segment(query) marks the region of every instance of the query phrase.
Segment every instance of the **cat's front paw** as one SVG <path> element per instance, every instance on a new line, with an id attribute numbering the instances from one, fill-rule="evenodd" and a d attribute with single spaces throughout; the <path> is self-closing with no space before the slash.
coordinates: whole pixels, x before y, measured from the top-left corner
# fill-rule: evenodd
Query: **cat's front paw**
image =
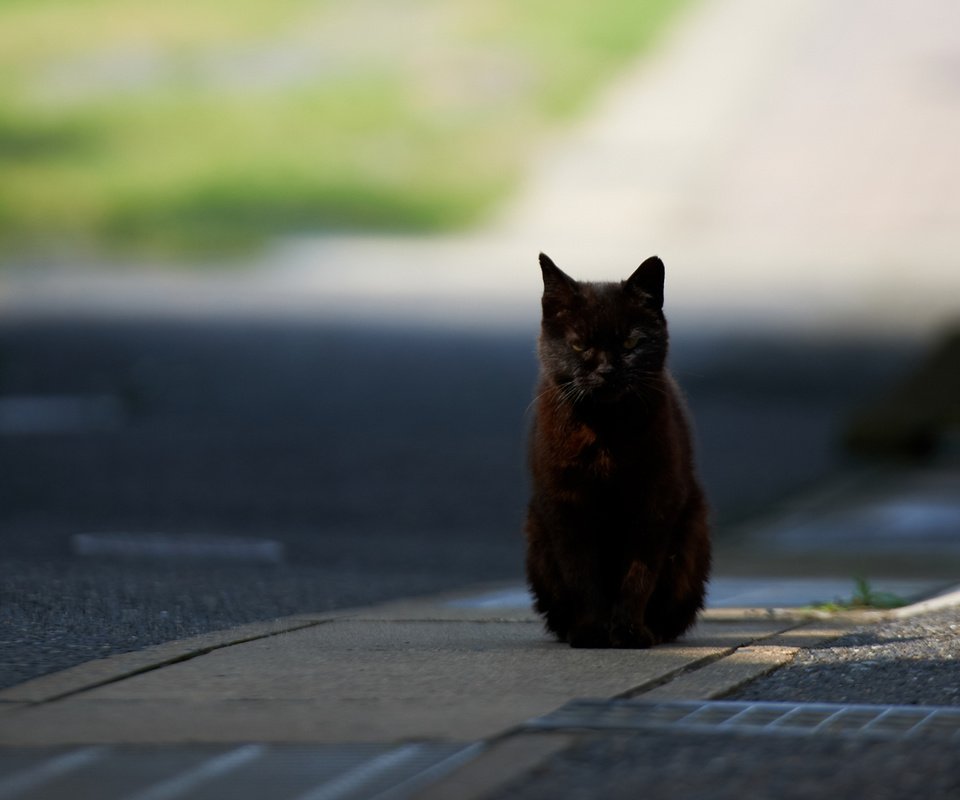
<path id="1" fill-rule="evenodd" d="M 646 649 L 658 644 L 657 637 L 644 625 L 613 624 L 610 629 L 608 636 L 610 647 L 628 649 Z"/>

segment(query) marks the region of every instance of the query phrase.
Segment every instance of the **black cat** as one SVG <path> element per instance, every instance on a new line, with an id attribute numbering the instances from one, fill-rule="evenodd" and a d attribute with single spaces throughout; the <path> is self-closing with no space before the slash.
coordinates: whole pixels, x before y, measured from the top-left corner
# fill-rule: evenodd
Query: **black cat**
<path id="1" fill-rule="evenodd" d="M 711 559 L 707 503 L 695 473 L 690 432 L 680 392 L 665 366 L 669 340 L 663 307 L 664 266 L 659 258 L 646 259 L 628 280 L 618 283 L 581 283 L 564 274 L 546 255 L 540 255 L 544 284 L 539 352 L 541 368 L 530 447 L 533 491 L 526 524 L 528 581 L 548 629 L 575 647 L 647 647 L 677 638 L 692 625 L 703 603 Z"/>

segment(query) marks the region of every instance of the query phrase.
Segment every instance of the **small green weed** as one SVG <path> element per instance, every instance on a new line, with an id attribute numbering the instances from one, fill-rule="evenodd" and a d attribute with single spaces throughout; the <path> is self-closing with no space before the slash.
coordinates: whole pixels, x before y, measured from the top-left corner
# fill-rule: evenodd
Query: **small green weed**
<path id="1" fill-rule="evenodd" d="M 862 577 L 854 577 L 854 591 L 849 600 L 838 598 L 831 602 L 812 603 L 808 608 L 819 611 L 834 612 L 854 610 L 867 610 L 871 609 L 880 610 L 897 608 L 906 605 L 908 601 L 893 593 L 876 591 L 871 586 L 868 580 Z"/>

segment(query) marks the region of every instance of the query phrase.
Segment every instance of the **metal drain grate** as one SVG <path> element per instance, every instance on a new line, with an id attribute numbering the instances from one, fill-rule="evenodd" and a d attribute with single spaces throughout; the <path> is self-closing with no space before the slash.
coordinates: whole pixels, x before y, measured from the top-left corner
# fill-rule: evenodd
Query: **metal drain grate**
<path id="1" fill-rule="evenodd" d="M 893 739 L 927 736 L 960 740 L 960 708 L 918 706 L 815 704 L 715 701 L 677 701 L 656 703 L 637 701 L 574 700 L 552 713 L 528 722 L 526 728 L 538 730 L 581 729 L 606 730 L 663 730 L 713 733 L 732 732 L 769 734 L 854 736 Z"/>
<path id="2" fill-rule="evenodd" d="M 201 797 L 213 800 L 381 800 L 403 800 L 479 754 L 482 744 L 466 745 L 419 742 L 395 746 L 371 745 L 278 745 L 252 744 L 233 746 L 103 746 L 68 748 L 35 747 L 0 748 L 0 800 L 72 800 L 95 797 L 99 800 L 171 800 Z"/>

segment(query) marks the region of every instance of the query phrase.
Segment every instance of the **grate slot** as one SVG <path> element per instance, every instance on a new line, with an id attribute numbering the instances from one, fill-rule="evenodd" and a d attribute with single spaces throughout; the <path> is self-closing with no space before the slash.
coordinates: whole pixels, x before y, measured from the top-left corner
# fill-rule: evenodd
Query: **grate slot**
<path id="1" fill-rule="evenodd" d="M 878 726 L 885 731 L 894 731 L 900 734 L 907 735 L 919 725 L 928 717 L 930 712 L 922 710 L 890 709 L 878 718 Z"/>
<path id="2" fill-rule="evenodd" d="M 845 709 L 841 707 L 825 717 L 821 722 L 812 729 L 811 733 L 819 733 L 829 731 L 832 725 L 838 721 L 842 717 L 845 712 Z"/>
<path id="3" fill-rule="evenodd" d="M 769 723 L 766 727 L 769 730 L 773 730 L 784 727 L 793 727 L 787 724 L 792 718 L 803 710 L 803 706 L 794 706 L 789 708 L 784 708 L 780 716 Z"/>
<path id="4" fill-rule="evenodd" d="M 826 730 L 826 732 L 844 733 L 860 731 L 867 724 L 875 718 L 876 712 L 872 710 L 852 709 L 848 707 L 842 707 L 840 712 Z"/>
<path id="5" fill-rule="evenodd" d="M 745 712 L 744 716 L 739 718 L 739 725 L 752 728 L 764 728 L 772 722 L 782 716 L 782 710 L 778 707 L 773 708 L 767 705 L 758 703 L 753 703 Z"/>
<path id="6" fill-rule="evenodd" d="M 960 738 L 960 730 L 953 715 L 948 713 L 944 713 L 939 709 L 933 710 L 911 730 L 907 732 L 907 736 L 924 735 L 951 736 L 955 738 Z"/>
<path id="7" fill-rule="evenodd" d="M 722 723 L 732 715 L 731 703 L 722 702 L 697 704 L 689 713 L 676 720 L 676 724 L 714 725 Z"/>
<path id="8" fill-rule="evenodd" d="M 756 711 L 756 706 L 752 704 L 738 711 L 734 709 L 735 713 L 728 717 L 725 721 L 721 723 L 721 727 L 727 727 L 744 724 L 749 725 L 754 724 L 749 721 L 751 716 Z"/>
<path id="9" fill-rule="evenodd" d="M 651 703 L 636 699 L 608 701 L 575 701 L 550 714 L 530 721 L 526 727 L 543 730 L 582 729 L 608 730 L 612 729 L 764 734 L 884 738 L 895 739 L 924 735 L 960 739 L 960 708 L 946 707 L 884 706 L 713 701 L 670 701 Z"/>

